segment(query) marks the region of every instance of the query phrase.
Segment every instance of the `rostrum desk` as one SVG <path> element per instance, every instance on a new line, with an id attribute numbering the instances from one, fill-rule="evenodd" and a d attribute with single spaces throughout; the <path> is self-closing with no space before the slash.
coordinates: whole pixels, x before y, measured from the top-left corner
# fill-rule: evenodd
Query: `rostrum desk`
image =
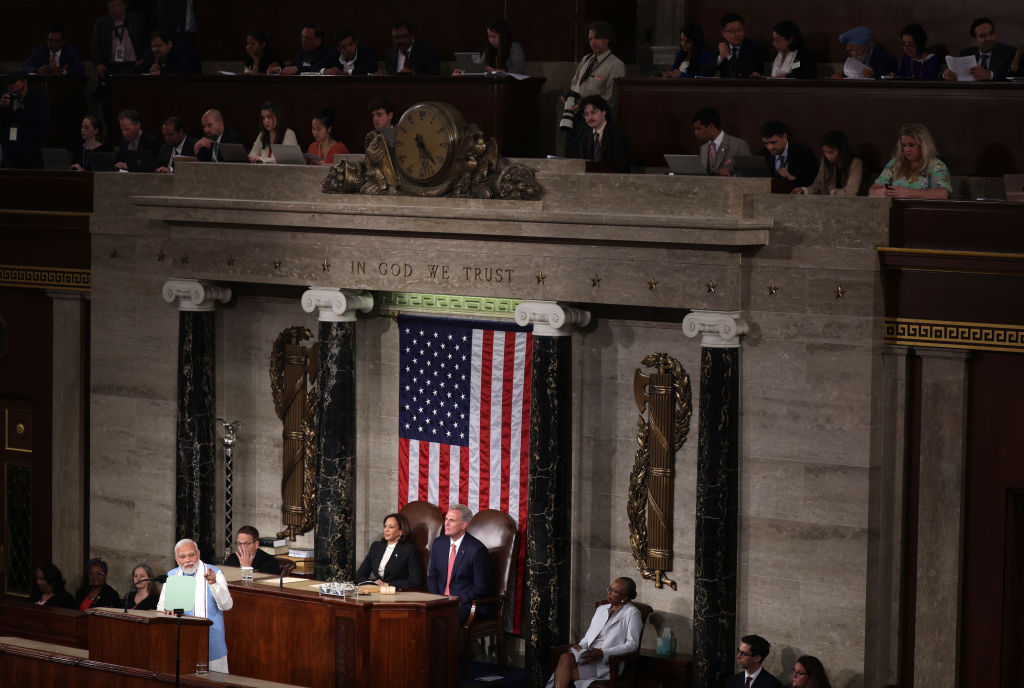
<path id="1" fill-rule="evenodd" d="M 386 686 L 390 688 L 454 688 L 457 684 L 458 661 L 457 648 L 458 618 L 457 598 L 410 592 L 345 599 L 318 595 L 318 581 L 299 580 L 279 588 L 276 575 L 253 583 L 229 582 L 234 607 L 224 614 L 229 664 L 231 673 L 315 688 L 357 688 Z"/>

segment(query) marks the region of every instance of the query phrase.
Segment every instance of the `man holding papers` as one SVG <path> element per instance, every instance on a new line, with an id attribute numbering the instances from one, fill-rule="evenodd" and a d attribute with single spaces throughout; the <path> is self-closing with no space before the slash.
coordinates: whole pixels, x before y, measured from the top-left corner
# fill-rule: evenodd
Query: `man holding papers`
<path id="1" fill-rule="evenodd" d="M 997 41 L 994 22 L 986 17 L 979 17 L 971 23 L 970 30 L 973 46 L 962 51 L 959 58 L 947 58 L 948 67 L 943 74 L 945 80 L 973 80 L 978 81 L 1005 80 L 1016 52 L 1013 46 Z"/>
<path id="2" fill-rule="evenodd" d="M 175 545 L 174 554 L 178 567 L 169 571 L 167 576 L 195 576 L 195 604 L 193 610 L 186 612 L 186 615 L 209 618 L 212 622 L 209 632 L 209 670 L 228 674 L 228 665 L 223 616 L 223 612 L 232 609 L 233 603 L 224 574 L 219 569 L 202 561 L 197 543 L 190 539 L 182 539 Z M 157 606 L 157 611 L 170 611 L 165 608 L 165 598 L 169 585 L 162 589 Z"/>

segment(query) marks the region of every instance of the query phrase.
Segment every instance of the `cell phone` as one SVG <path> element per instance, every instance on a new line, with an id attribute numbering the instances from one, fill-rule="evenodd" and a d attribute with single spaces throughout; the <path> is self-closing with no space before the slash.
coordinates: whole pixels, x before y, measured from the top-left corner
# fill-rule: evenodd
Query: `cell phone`
<path id="1" fill-rule="evenodd" d="M 886 183 L 885 186 L 886 189 L 892 189 L 893 187 L 894 186 L 890 183 Z"/>

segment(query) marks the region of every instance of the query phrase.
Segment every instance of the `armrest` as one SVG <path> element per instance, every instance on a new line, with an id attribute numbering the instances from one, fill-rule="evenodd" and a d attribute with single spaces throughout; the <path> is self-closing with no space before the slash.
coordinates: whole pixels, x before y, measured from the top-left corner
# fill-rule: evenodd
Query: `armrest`
<path id="1" fill-rule="evenodd" d="M 619 673 L 619 666 L 640 656 L 639 650 L 628 653 L 608 656 L 609 676 L 609 683 L 612 688 L 616 686 L 616 680 L 620 678 Z"/>
<path id="2" fill-rule="evenodd" d="M 474 599 L 471 604 L 469 616 L 463 627 L 470 627 L 473 623 L 475 621 L 478 605 L 487 604 L 498 604 L 498 617 L 502 616 L 503 606 L 506 597 L 502 594 L 501 596 L 489 597 Z"/>

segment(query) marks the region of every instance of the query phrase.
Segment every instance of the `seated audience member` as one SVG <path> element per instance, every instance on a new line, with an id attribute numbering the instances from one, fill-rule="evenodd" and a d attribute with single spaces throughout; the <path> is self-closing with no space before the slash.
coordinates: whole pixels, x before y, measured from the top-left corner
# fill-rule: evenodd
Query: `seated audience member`
<path id="1" fill-rule="evenodd" d="M 581 103 L 584 120 L 589 128 L 589 134 L 585 135 L 581 142 L 582 157 L 589 160 L 610 164 L 614 173 L 630 173 L 630 155 L 628 141 L 624 132 L 611 121 L 610 109 L 606 101 L 600 96 L 593 95 L 582 98 Z"/>
<path id="2" fill-rule="evenodd" d="M 117 607 L 121 605 L 122 598 L 113 587 L 107 584 L 108 566 L 101 558 L 92 558 L 87 564 L 87 583 L 80 587 L 75 595 L 75 604 L 83 612 L 91 607 Z"/>
<path id="3" fill-rule="evenodd" d="M 952 189 L 949 171 L 944 162 L 938 158 L 938 153 L 931 134 L 925 126 L 920 124 L 904 124 L 900 129 L 899 136 L 893 158 L 888 162 L 869 190 L 870 196 L 888 196 L 902 198 L 947 199 L 951 195 Z"/>
<path id="4" fill-rule="evenodd" d="M 83 119 L 80 128 L 83 144 L 73 151 L 71 169 L 77 171 L 84 171 L 91 170 L 91 165 L 89 161 L 89 154 L 93 152 L 112 152 L 111 144 L 103 142 L 102 128 L 100 119 L 93 115 L 86 115 Z"/>
<path id="5" fill-rule="evenodd" d="M 985 16 L 976 19 L 971 23 L 970 30 L 973 47 L 965 49 L 960 53 L 961 57 L 971 56 L 976 58 L 977 66 L 971 68 L 970 73 L 976 81 L 1005 80 L 1009 72 L 1016 53 L 1015 49 L 1011 46 L 997 41 L 994 22 Z M 946 68 L 943 73 L 943 77 L 948 80 L 957 80 L 957 74 Z"/>
<path id="6" fill-rule="evenodd" d="M 27 74 L 34 73 L 49 77 L 58 76 L 84 77 L 84 66 L 77 48 L 73 45 L 66 42 L 64 26 L 56 23 L 49 28 L 46 40 L 46 45 L 35 48 L 22 68 L 23 73 Z"/>
<path id="7" fill-rule="evenodd" d="M 282 108 L 276 101 L 268 101 L 260 106 L 260 130 L 249 153 L 250 161 L 256 163 L 275 163 L 273 144 L 297 145 L 297 139 L 294 131 L 285 126 Z"/>
<path id="8" fill-rule="evenodd" d="M 662 72 L 662 76 L 668 78 L 692 78 L 698 76 L 709 76 L 715 66 L 712 54 L 706 50 L 703 29 L 698 23 L 687 23 L 680 28 L 680 49 L 676 51 L 672 65 L 670 69 Z"/>
<path id="9" fill-rule="evenodd" d="M 588 40 L 591 51 L 582 58 L 570 83 L 569 92 L 561 95 L 563 121 L 570 110 L 572 114 L 572 126 L 562 125 L 561 127 L 565 133 L 565 157 L 578 157 L 581 152 L 581 140 L 590 132 L 584 131 L 582 113 L 581 99 L 591 95 L 601 96 L 613 109 L 617 101 L 618 90 L 615 82 L 618 77 L 625 76 L 625 66 L 621 59 L 612 53 L 611 46 L 614 41 L 614 33 L 609 23 L 605 21 L 596 21 L 586 25 Z M 568 99 L 570 95 L 576 100 L 571 106 Z"/>
<path id="10" fill-rule="evenodd" d="M 343 29 L 337 33 L 336 42 L 336 51 L 320 64 L 320 73 L 328 75 L 363 75 L 376 73 L 378 64 L 373 49 L 360 44 L 356 35 L 351 29 Z"/>
<path id="11" fill-rule="evenodd" d="M 496 18 L 486 27 L 487 44 L 483 53 L 484 71 L 488 73 L 502 73 L 525 74 L 525 59 L 524 52 L 520 44 L 514 40 L 510 27 L 504 19 Z M 455 68 L 453 75 L 461 74 L 461 70 Z"/>
<path id="12" fill-rule="evenodd" d="M 27 75 L 20 71 L 7 73 L 3 81 L 6 90 L 0 96 L 0 146 L 3 156 L 3 166 L 7 168 L 36 169 L 43 167 L 42 152 L 49 121 L 50 112 L 48 99 L 41 89 L 29 88 Z"/>
<path id="13" fill-rule="evenodd" d="M 164 142 L 155 160 L 157 173 L 173 173 L 173 157 L 178 156 L 192 156 L 197 140 L 186 133 L 184 123 L 180 118 L 173 116 L 167 118 L 162 125 L 162 137 Z"/>
<path id="14" fill-rule="evenodd" d="M 719 112 L 714 107 L 704 106 L 693 115 L 692 122 L 694 135 L 701 143 L 699 151 L 700 161 L 710 175 L 731 176 L 735 169 L 735 157 L 740 156 L 751 156 L 750 147 L 745 140 L 727 134 L 722 130 Z"/>
<path id="15" fill-rule="evenodd" d="M 108 14 L 98 19 L 94 25 L 91 43 L 91 58 L 101 83 L 106 81 L 108 74 L 127 74 L 134 73 L 141 62 L 145 49 L 145 43 L 149 35 L 144 18 L 135 12 L 128 11 L 126 0 L 108 0 Z"/>
<path id="16" fill-rule="evenodd" d="M 392 27 L 392 34 L 393 47 L 386 53 L 385 66 L 388 74 L 403 74 L 436 75 L 440 73 L 437 49 L 433 44 L 423 41 L 416 42 L 414 34 L 413 25 L 407 20 L 402 19 L 395 22 Z"/>
<path id="17" fill-rule="evenodd" d="M 896 76 L 900 78 L 920 80 L 935 80 L 940 78 L 943 70 L 943 62 L 937 55 L 926 51 L 927 35 L 923 28 L 916 24 L 908 24 L 900 33 L 901 45 L 905 54 L 900 59 Z"/>
<path id="18" fill-rule="evenodd" d="M 636 584 L 631 578 L 623 577 L 615 580 L 608 586 L 607 603 L 596 608 L 587 632 L 581 640 L 560 656 L 554 670 L 544 688 L 569 688 L 581 679 L 587 686 L 591 681 L 608 679 L 610 675 L 609 657 L 633 652 L 638 649 L 643 629 L 643 619 L 640 611 L 632 602 L 637 596 Z M 619 665 L 619 672 L 623 670 L 625 666 Z"/>
<path id="19" fill-rule="evenodd" d="M 858 26 L 840 35 L 839 42 L 844 45 L 849 56 L 864 65 L 859 74 L 853 75 L 842 73 L 835 74 L 832 78 L 854 78 L 877 79 L 894 74 L 898 68 L 896 58 L 887 53 L 883 48 L 874 45 L 872 31 L 866 26 Z"/>
<path id="20" fill-rule="evenodd" d="M 155 610 L 159 599 L 160 585 L 153 578 L 152 569 L 148 564 L 138 563 L 133 569 L 133 588 L 126 595 L 120 607 L 138 610 Z"/>
<path id="21" fill-rule="evenodd" d="M 764 53 L 762 47 L 751 39 L 745 37 L 745 28 L 743 20 L 740 14 L 729 12 L 720 19 L 723 40 L 719 42 L 716 67 L 711 71 L 724 78 L 739 78 L 760 77 L 764 67 Z"/>
<path id="22" fill-rule="evenodd" d="M 798 658 L 795 663 L 793 673 L 792 688 L 832 688 L 824 667 L 820 660 L 813 656 L 805 655 Z"/>
<path id="23" fill-rule="evenodd" d="M 280 573 L 280 565 L 275 558 L 259 548 L 259 532 L 254 526 L 246 525 L 238 529 L 235 540 L 235 551 L 225 559 L 224 565 L 237 567 L 250 566 L 256 571 L 275 575 Z"/>
<path id="24" fill-rule="evenodd" d="M 772 173 L 772 177 L 788 180 L 798 186 L 809 186 L 813 183 L 818 167 L 818 161 L 810 147 L 790 140 L 788 129 L 783 123 L 776 121 L 768 121 L 761 126 L 761 133 L 763 148 L 757 153 L 765 158 Z"/>
<path id="25" fill-rule="evenodd" d="M 487 546 L 466 531 L 473 515 L 472 511 L 464 505 L 456 504 L 450 506 L 444 521 L 444 534 L 435 539 L 432 545 L 427 576 L 427 589 L 431 594 L 459 596 L 459 623 L 465 623 L 469 616 L 474 600 L 490 596 L 490 561 Z M 476 613 L 478 617 L 486 617 L 489 611 L 486 605 L 477 607 Z"/>
<path id="26" fill-rule="evenodd" d="M 263 74 L 279 72 L 284 62 L 269 47 L 269 37 L 261 28 L 250 30 L 246 37 L 246 58 L 243 62 L 243 70 L 245 74 Z"/>
<path id="27" fill-rule="evenodd" d="M 1018 48 L 1009 68 L 1008 76 L 1019 77 L 1024 75 L 1021 69 L 1022 63 L 1024 63 L 1021 58 L 1024 58 L 1024 45 Z"/>
<path id="28" fill-rule="evenodd" d="M 772 39 L 773 47 L 778 51 L 772 66 L 770 78 L 791 78 L 812 79 L 817 77 L 817 69 L 816 62 L 810 51 L 806 49 L 804 39 L 800 30 L 794 22 L 788 20 L 784 20 L 777 23 L 772 29 Z"/>
<path id="29" fill-rule="evenodd" d="M 380 99 L 370 103 L 368 109 L 371 115 L 371 119 L 374 130 L 380 133 L 393 145 L 394 141 L 394 125 L 393 121 L 395 113 L 394 105 L 388 99 Z"/>
<path id="30" fill-rule="evenodd" d="M 335 161 L 335 155 L 349 154 L 349 150 L 343 142 L 337 141 L 333 138 L 332 133 L 337 112 L 332 108 L 324 108 L 313 117 L 312 128 L 313 141 L 307 151 L 307 155 L 317 158 L 310 164 L 332 165 Z"/>
<path id="31" fill-rule="evenodd" d="M 59 569 L 53 563 L 46 563 L 35 569 L 35 586 L 28 598 L 28 602 L 32 604 L 70 609 L 78 609 L 74 599 L 65 589 L 65 582 Z"/>
<path id="32" fill-rule="evenodd" d="M 119 126 L 122 136 L 118 151 L 115 157 L 115 169 L 128 169 L 126 152 L 140 150 L 150 150 L 155 161 L 159 155 L 161 143 L 156 136 L 142 130 L 141 116 L 138 111 L 130 110 L 124 110 L 118 116 Z"/>
<path id="33" fill-rule="evenodd" d="M 770 651 L 770 643 L 762 637 L 757 635 L 748 635 L 742 637 L 736 654 L 737 664 L 742 671 L 728 678 L 725 684 L 725 688 L 782 688 L 781 682 L 764 668 L 763 664 Z"/>
<path id="34" fill-rule="evenodd" d="M 223 156 L 219 149 L 221 143 L 243 144 L 243 139 L 235 130 L 225 126 L 222 114 L 219 110 L 209 109 L 203 115 L 201 120 L 204 136 L 196 142 L 193 151 L 200 162 L 223 162 Z"/>
<path id="35" fill-rule="evenodd" d="M 821 148 L 823 155 L 818 171 L 813 183 L 807 187 L 797 187 L 793 189 L 792 194 L 846 195 L 851 196 L 858 195 L 862 179 L 862 164 L 860 159 L 854 156 L 846 136 L 842 131 L 833 130 L 826 133 L 823 139 Z"/>
<path id="36" fill-rule="evenodd" d="M 379 586 L 388 585 L 401 589 L 416 588 L 423 586 L 423 577 L 418 550 L 409 539 L 413 530 L 407 518 L 403 514 L 393 513 L 386 516 L 383 521 L 383 535 L 382 539 L 372 543 L 368 554 L 356 572 L 356 583 L 372 582 Z"/>
<path id="37" fill-rule="evenodd" d="M 162 74 L 199 74 L 201 70 L 198 59 L 186 50 L 180 48 L 175 44 L 171 34 L 164 31 L 155 31 L 151 37 L 150 47 L 145 55 L 139 68 L 140 73 L 157 75 Z"/>
<path id="38" fill-rule="evenodd" d="M 170 33 L 176 43 L 180 48 L 188 50 L 198 58 L 198 23 L 196 11 L 196 0 L 157 0 L 156 17 L 156 28 Z"/>
<path id="39" fill-rule="evenodd" d="M 330 55 L 330 49 L 324 42 L 324 28 L 320 25 L 311 23 L 304 26 L 300 33 L 300 48 L 293 63 L 286 67 L 268 71 L 268 73 L 280 73 L 286 75 L 292 75 L 309 72 L 316 72 L 320 70 L 320 66 Z"/>

